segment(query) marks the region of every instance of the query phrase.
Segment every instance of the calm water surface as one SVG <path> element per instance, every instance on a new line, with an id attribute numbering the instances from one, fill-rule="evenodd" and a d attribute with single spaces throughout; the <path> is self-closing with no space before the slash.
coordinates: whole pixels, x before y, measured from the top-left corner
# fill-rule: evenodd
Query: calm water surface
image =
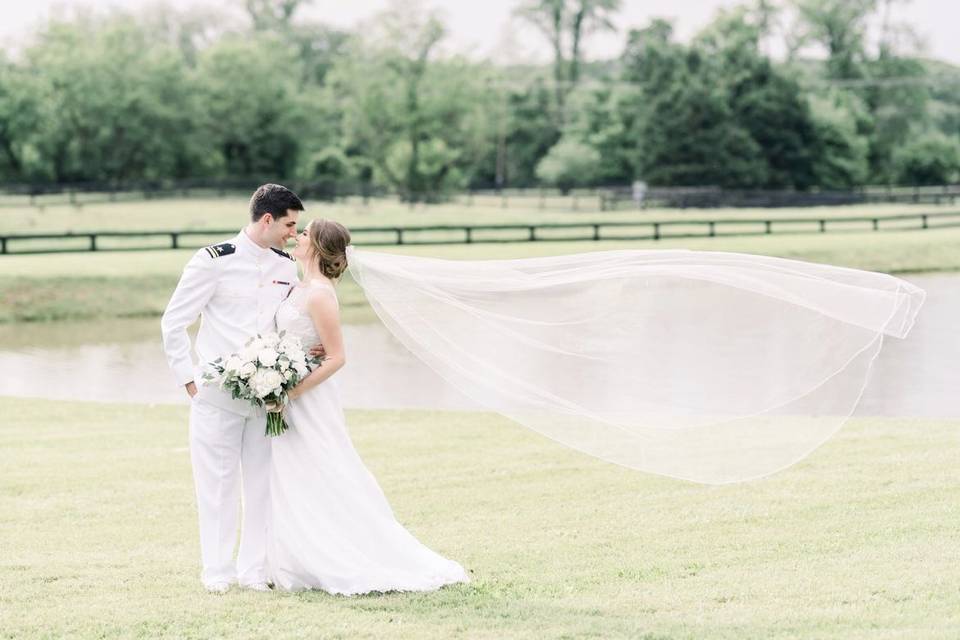
<path id="1" fill-rule="evenodd" d="M 85 401 L 186 404 L 186 394 L 172 379 L 161 349 L 158 318 L 135 320 L 37 324 L 0 327 L 0 395 Z M 960 274 L 907 275 L 906 279 L 927 290 L 928 297 L 913 331 L 907 340 L 887 338 L 857 413 L 863 415 L 960 418 L 960 329 Z M 337 374 L 345 405 L 350 408 L 429 408 L 456 409 L 477 408 L 474 403 L 448 385 L 410 353 L 379 323 L 344 326 L 349 364 Z"/>

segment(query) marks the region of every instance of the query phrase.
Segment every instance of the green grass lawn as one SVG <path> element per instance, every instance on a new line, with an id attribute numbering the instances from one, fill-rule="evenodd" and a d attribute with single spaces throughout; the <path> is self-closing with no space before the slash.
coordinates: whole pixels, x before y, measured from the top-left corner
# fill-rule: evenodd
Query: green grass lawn
<path id="1" fill-rule="evenodd" d="M 0 427 L 0 637 L 9 638 L 641 638 L 655 639 L 770 638 L 956 638 L 960 623 L 960 486 L 956 481 L 958 422 L 857 419 L 803 462 L 771 478 L 741 485 L 708 487 L 647 475 L 588 458 L 492 414 L 348 411 L 354 442 L 386 493 L 398 517 L 422 542 L 468 567 L 474 581 L 425 594 L 394 594 L 346 598 L 315 592 L 301 594 L 232 592 L 217 598 L 200 587 L 198 542 L 186 436 L 186 408 L 19 400 L 0 399 L 5 419 Z"/>
<path id="2" fill-rule="evenodd" d="M 193 252 L 187 250 L 158 250 L 139 252 L 111 252 L 12 256 L 0 256 L 0 323 L 30 321 L 158 316 L 164 309 L 182 268 Z M 783 235 L 651 241 L 551 242 L 374 248 L 369 249 L 455 259 L 511 258 L 626 248 L 647 249 L 679 248 L 764 254 L 892 273 L 960 270 L 960 229 L 932 229 L 928 230 L 795 235 Z M 372 314 L 357 286 L 347 277 L 342 284 L 340 293 L 345 321 L 356 322 L 371 320 Z"/>

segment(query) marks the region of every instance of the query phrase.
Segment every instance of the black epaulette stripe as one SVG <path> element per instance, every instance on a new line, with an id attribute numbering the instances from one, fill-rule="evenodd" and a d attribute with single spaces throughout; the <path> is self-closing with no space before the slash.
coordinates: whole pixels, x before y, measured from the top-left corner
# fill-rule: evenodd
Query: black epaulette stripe
<path id="1" fill-rule="evenodd" d="M 235 253 L 237 247 L 231 243 L 224 243 L 217 245 L 213 245 L 203 248 L 211 258 L 215 258 Z"/>
<path id="2" fill-rule="evenodd" d="M 294 258 L 289 254 L 284 251 L 274 248 L 271 247 L 271 250 L 275 252 L 275 253 L 292 261 L 294 261 Z"/>

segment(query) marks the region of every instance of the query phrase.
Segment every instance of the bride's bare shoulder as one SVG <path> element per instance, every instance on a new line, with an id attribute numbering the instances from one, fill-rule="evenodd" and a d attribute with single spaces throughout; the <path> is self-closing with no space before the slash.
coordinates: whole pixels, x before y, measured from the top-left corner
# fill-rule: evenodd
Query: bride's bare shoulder
<path id="1" fill-rule="evenodd" d="M 339 304 L 335 289 L 332 285 L 321 281 L 313 280 L 304 285 L 304 299 L 307 306 L 321 311 L 329 307 L 338 308 Z"/>

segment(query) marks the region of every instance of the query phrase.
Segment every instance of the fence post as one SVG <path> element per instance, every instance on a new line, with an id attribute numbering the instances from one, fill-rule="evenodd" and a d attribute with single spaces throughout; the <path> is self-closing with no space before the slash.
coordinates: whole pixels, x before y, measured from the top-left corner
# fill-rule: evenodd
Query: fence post
<path id="1" fill-rule="evenodd" d="M 921 218 L 922 220 L 922 228 L 924 229 L 928 229 L 928 218 L 927 214 L 922 214 Z"/>
<path id="2" fill-rule="evenodd" d="M 820 221 L 819 219 L 819 228 L 821 233 L 822 233 L 826 231 L 826 221 L 825 219 L 821 219 Z"/>
<path id="3" fill-rule="evenodd" d="M 660 224 L 655 222 L 651 224 L 653 224 L 653 239 L 655 240 L 659 240 L 660 238 Z"/>
<path id="4" fill-rule="evenodd" d="M 879 222 L 878 218 L 873 218 L 872 221 L 872 225 L 873 231 L 878 231 L 879 229 Z"/>
<path id="5" fill-rule="evenodd" d="M 179 234 L 175 233 L 171 233 L 171 249 L 178 249 L 179 245 L 178 240 Z"/>
<path id="6" fill-rule="evenodd" d="M 708 229 L 708 233 L 709 237 L 714 237 L 716 236 L 715 225 L 716 227 L 715 221 L 709 221 L 708 224 L 709 225 Z"/>
<path id="7" fill-rule="evenodd" d="M 772 232 L 772 221 L 768 220 L 764 220 L 765 226 L 765 233 L 767 234 L 771 234 Z"/>
<path id="8" fill-rule="evenodd" d="M 403 245 L 403 229 L 398 227 L 395 231 L 397 235 L 397 239 L 396 243 L 399 245 Z"/>
<path id="9" fill-rule="evenodd" d="M 95 234 L 91 234 L 89 235 L 90 241 L 90 246 L 89 250 L 92 251 L 97 251 L 96 235 Z"/>
<path id="10" fill-rule="evenodd" d="M 529 229 L 529 236 L 528 240 L 531 241 L 535 241 L 537 240 L 535 230 L 536 232 L 536 227 L 534 226 L 530 226 Z"/>
<path id="11" fill-rule="evenodd" d="M 465 242 L 468 244 L 472 243 L 472 228 L 470 227 L 464 227 L 465 233 Z"/>
<path id="12" fill-rule="evenodd" d="M 593 240 L 596 241 L 600 240 L 600 225 L 598 224 L 593 224 Z"/>
<path id="13" fill-rule="evenodd" d="M 6 254 L 7 252 L 7 238 L 5 237 L 0 237 L 0 254 Z"/>

